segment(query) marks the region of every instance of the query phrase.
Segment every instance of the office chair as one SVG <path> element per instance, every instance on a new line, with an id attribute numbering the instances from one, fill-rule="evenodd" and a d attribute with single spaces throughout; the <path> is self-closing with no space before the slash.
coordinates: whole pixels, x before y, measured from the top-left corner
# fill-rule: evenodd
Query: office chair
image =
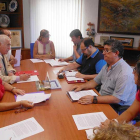
<path id="1" fill-rule="evenodd" d="M 31 60 L 33 57 L 33 55 L 34 43 L 30 43 L 30 52 Z"/>

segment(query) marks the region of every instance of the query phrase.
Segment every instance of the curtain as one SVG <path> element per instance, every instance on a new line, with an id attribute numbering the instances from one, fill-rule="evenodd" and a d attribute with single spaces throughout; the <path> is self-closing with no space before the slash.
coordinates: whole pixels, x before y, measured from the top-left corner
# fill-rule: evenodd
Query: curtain
<path id="1" fill-rule="evenodd" d="M 56 53 L 56 57 L 60 57 L 65 58 L 71 56 L 73 52 L 73 44 L 69 35 L 71 31 L 75 29 L 79 29 L 80 31 L 81 23 L 81 12 L 82 0 L 30 0 L 30 18 L 31 42 L 34 43 L 37 39 L 39 36 L 40 30 L 44 29 L 48 30 L 51 36 L 50 35 L 50 40 L 54 42 L 55 49 Z"/>

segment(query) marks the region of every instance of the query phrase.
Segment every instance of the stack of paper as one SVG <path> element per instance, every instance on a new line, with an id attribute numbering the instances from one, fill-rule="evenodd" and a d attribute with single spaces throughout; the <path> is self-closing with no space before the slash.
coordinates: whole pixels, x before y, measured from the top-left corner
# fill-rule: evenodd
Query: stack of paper
<path id="1" fill-rule="evenodd" d="M 30 76 L 30 78 L 26 81 L 20 81 L 16 83 L 23 83 L 28 82 L 39 81 L 38 77 L 36 76 L 38 75 L 33 75 L 35 76 Z"/>
<path id="2" fill-rule="evenodd" d="M 43 60 L 39 59 L 29 59 L 34 63 L 45 62 Z"/>
<path id="3" fill-rule="evenodd" d="M 99 96 L 92 90 L 85 90 L 77 92 L 73 91 L 68 91 L 67 93 L 68 97 L 72 100 L 70 101 L 78 101 L 81 97 L 89 95 L 94 96 Z"/>
<path id="4" fill-rule="evenodd" d="M 42 91 L 42 92 L 28 93 L 24 95 L 18 95 L 16 98 L 16 102 L 23 100 L 25 100 L 35 103 L 39 103 L 45 101 L 50 98 L 51 94 L 46 94 Z"/>
<path id="5" fill-rule="evenodd" d="M 65 74 L 66 77 L 75 77 L 76 73 L 79 73 L 77 71 L 73 71 L 73 72 L 66 71 Z"/>
<path id="6" fill-rule="evenodd" d="M 61 66 L 68 65 L 68 63 L 66 62 L 61 62 L 57 60 L 51 59 L 46 59 L 48 60 L 44 60 L 45 62 L 50 64 L 52 66 Z"/>
<path id="7" fill-rule="evenodd" d="M 32 117 L 32 118 L 27 119 L 17 123 L 1 128 L 0 129 L 0 139 L 3 140 L 18 140 L 23 139 L 36 134 L 41 132 L 45 130 L 40 126 L 40 124 L 35 120 L 36 119 Z"/>

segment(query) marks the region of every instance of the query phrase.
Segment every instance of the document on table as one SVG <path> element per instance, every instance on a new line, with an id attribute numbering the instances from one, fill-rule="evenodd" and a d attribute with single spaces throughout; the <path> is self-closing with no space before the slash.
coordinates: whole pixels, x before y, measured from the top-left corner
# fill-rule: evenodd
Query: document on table
<path id="1" fill-rule="evenodd" d="M 33 75 L 35 76 L 30 76 L 30 78 L 26 81 L 20 81 L 16 83 L 18 83 L 31 82 L 35 81 L 39 81 L 38 77 L 36 76 L 38 75 Z"/>
<path id="2" fill-rule="evenodd" d="M 17 59 L 17 63 L 13 65 L 15 66 L 13 67 L 17 67 L 20 66 L 20 62 L 21 54 L 21 49 L 17 50 L 16 49 L 15 59 Z"/>
<path id="3" fill-rule="evenodd" d="M 39 59 L 30 59 L 33 63 L 37 63 L 44 62 L 43 60 Z"/>
<path id="4" fill-rule="evenodd" d="M 94 113 L 89 113 L 85 114 L 73 115 L 72 116 L 76 125 L 78 129 L 79 130 L 88 129 L 100 126 L 100 123 L 105 121 L 107 118 L 103 112 L 98 112 Z"/>
<path id="5" fill-rule="evenodd" d="M 86 131 L 87 139 L 92 140 L 94 140 L 92 139 L 96 136 L 95 135 L 94 133 L 97 133 L 96 129 L 94 132 L 93 134 L 93 130 L 94 129 L 87 129 L 89 130 L 84 130 Z"/>
<path id="6" fill-rule="evenodd" d="M 32 118 L 27 119 L 17 123 L 1 128 L 0 129 L 0 139 L 3 140 L 18 140 L 23 139 L 36 134 L 41 132 L 45 130 L 40 126 L 40 124 L 35 120 L 36 119 L 32 117 Z"/>
<path id="7" fill-rule="evenodd" d="M 45 101 L 50 98 L 51 94 L 46 94 L 43 92 L 38 92 L 34 93 L 27 93 L 24 95 L 17 95 L 16 102 L 23 100 L 25 100 L 35 103 L 39 103 Z"/>
<path id="8" fill-rule="evenodd" d="M 61 66 L 68 65 L 68 63 L 66 62 L 62 62 L 52 59 L 43 60 L 46 62 L 44 63 L 48 63 L 52 66 Z"/>
<path id="9" fill-rule="evenodd" d="M 89 95 L 94 96 L 99 96 L 92 90 L 84 90 L 82 91 L 77 92 L 73 91 L 68 91 L 67 94 L 69 94 L 69 98 L 70 97 L 72 101 L 78 101 L 81 97 Z"/>
<path id="10" fill-rule="evenodd" d="M 74 77 L 75 78 L 76 73 L 79 73 L 77 71 L 71 72 L 67 71 L 66 73 L 65 71 L 65 76 L 68 77 Z"/>
<path id="11" fill-rule="evenodd" d="M 82 78 L 70 77 L 66 77 L 67 79 L 67 81 L 75 81 L 80 80 L 81 81 L 85 79 Z"/>

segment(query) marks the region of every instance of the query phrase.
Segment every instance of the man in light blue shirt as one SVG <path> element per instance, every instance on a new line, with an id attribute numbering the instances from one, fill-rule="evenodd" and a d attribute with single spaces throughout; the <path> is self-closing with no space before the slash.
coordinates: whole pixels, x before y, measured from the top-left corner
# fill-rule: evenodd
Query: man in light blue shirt
<path id="1" fill-rule="evenodd" d="M 104 59 L 107 63 L 102 69 L 98 75 L 92 80 L 82 85 L 78 86 L 77 85 L 72 88 L 73 89 L 76 91 L 78 91 L 84 89 L 95 88 L 96 86 L 101 84 L 101 88 L 99 92 L 102 96 L 97 96 L 99 97 L 93 96 L 85 96 L 81 98 L 80 98 L 78 102 L 82 104 L 101 103 L 115 104 L 119 106 L 130 105 L 132 104 L 135 98 L 136 90 L 136 86 L 134 82 L 134 76 L 132 73 L 132 68 L 124 61 L 122 57 L 124 52 L 123 46 L 122 45 L 119 41 L 115 40 L 109 40 L 104 43 L 104 48 L 103 52 L 104 56 Z"/>

